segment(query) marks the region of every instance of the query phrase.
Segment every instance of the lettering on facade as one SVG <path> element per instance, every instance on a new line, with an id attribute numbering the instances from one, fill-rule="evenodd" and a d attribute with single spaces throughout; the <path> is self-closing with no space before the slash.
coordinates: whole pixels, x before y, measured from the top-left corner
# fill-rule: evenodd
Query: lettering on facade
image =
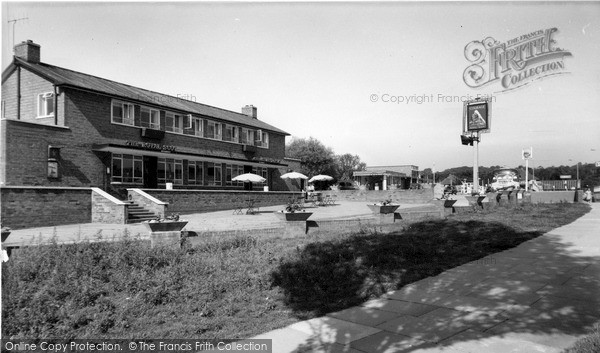
<path id="1" fill-rule="evenodd" d="M 173 152 L 177 149 L 176 148 L 175 146 L 159 144 L 157 143 L 153 143 L 137 141 L 126 141 L 125 144 L 126 146 L 140 148 L 144 149 L 160 151 L 165 152 Z"/>

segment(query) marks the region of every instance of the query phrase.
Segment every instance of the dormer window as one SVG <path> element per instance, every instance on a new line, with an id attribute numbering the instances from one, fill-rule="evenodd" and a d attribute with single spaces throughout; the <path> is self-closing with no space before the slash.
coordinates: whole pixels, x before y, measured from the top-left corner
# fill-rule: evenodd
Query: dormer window
<path id="1" fill-rule="evenodd" d="M 37 101 L 38 105 L 38 112 L 37 117 L 40 118 L 49 117 L 54 116 L 54 95 L 51 91 L 46 93 L 43 93 L 38 95 Z"/>

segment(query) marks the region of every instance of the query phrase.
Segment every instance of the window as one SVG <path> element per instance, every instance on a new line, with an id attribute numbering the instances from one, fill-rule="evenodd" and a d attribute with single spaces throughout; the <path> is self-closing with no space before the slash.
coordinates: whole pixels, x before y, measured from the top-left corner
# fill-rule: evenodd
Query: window
<path id="1" fill-rule="evenodd" d="M 143 159 L 141 156 L 137 156 L 121 154 L 112 154 L 112 182 L 135 183 L 143 183 Z"/>
<path id="2" fill-rule="evenodd" d="M 54 115 L 54 95 L 51 91 L 47 93 L 39 94 L 38 97 L 38 112 L 37 117 L 48 117 Z"/>
<path id="3" fill-rule="evenodd" d="M 172 112 L 167 112 L 165 118 L 165 131 L 167 131 L 179 133 L 183 133 L 183 116 L 178 114 L 170 113 Z"/>
<path id="4" fill-rule="evenodd" d="M 188 184 L 193 185 L 203 185 L 203 162 L 199 161 L 189 161 L 188 166 Z"/>
<path id="5" fill-rule="evenodd" d="M 224 129 L 223 136 L 223 140 L 226 141 L 234 142 L 238 143 L 239 141 L 239 128 L 235 126 L 229 125 L 226 124 Z"/>
<path id="6" fill-rule="evenodd" d="M 141 107 L 141 127 L 144 127 L 154 129 L 160 129 L 160 114 L 159 110 L 153 109 L 146 107 Z"/>
<path id="7" fill-rule="evenodd" d="M 221 140 L 222 138 L 222 124 L 212 121 L 208 120 L 210 121 L 207 121 L 207 127 L 205 137 L 207 138 Z"/>
<path id="8" fill-rule="evenodd" d="M 204 133 L 203 123 L 203 119 L 197 118 L 193 118 L 192 129 L 193 127 L 194 135 L 197 136 L 203 137 Z"/>
<path id="9" fill-rule="evenodd" d="M 222 169 L 221 164 L 217 163 L 207 162 L 206 165 L 206 174 L 207 172 L 206 184 L 212 186 L 220 186 L 222 183 Z"/>
<path id="10" fill-rule="evenodd" d="M 226 176 L 225 181 L 226 179 L 226 185 L 232 185 L 232 180 L 233 176 L 232 172 L 233 166 L 237 171 L 237 167 L 230 165 L 232 164 L 226 164 Z"/>
<path id="11" fill-rule="evenodd" d="M 159 158 L 158 160 L 157 171 L 158 183 L 164 183 L 171 182 L 175 184 L 183 184 L 183 161 L 171 159 Z"/>
<path id="12" fill-rule="evenodd" d="M 124 124 L 129 125 L 134 125 L 134 105 L 129 103 L 113 100 L 112 103 L 112 123 Z"/>
<path id="13" fill-rule="evenodd" d="M 260 133 L 261 138 L 259 140 L 257 135 L 257 146 L 265 148 L 268 148 L 269 146 L 269 134 L 266 132 L 262 132 L 262 130 L 258 130 L 257 133 L 258 134 Z"/>
<path id="14" fill-rule="evenodd" d="M 245 128 L 242 128 L 241 131 L 241 142 L 242 144 L 251 145 L 255 145 L 254 139 L 255 133 L 254 135 L 254 130 L 249 129 Z"/>

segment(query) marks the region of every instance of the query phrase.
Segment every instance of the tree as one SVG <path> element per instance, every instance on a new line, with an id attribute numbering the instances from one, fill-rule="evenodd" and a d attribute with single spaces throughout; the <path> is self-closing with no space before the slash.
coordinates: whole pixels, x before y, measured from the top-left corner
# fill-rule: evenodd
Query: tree
<path id="1" fill-rule="evenodd" d="M 337 168 L 337 173 L 336 178 L 340 180 L 352 180 L 353 174 L 355 171 L 366 170 L 366 163 L 360 161 L 360 157 L 357 155 L 353 155 L 349 153 L 336 156 Z"/>
<path id="2" fill-rule="evenodd" d="M 326 146 L 316 139 L 312 137 L 308 139 L 300 138 L 293 138 L 286 146 L 286 156 L 289 157 L 298 159 L 301 161 L 302 173 L 312 176 L 319 174 L 327 174 L 332 176 L 336 175 L 335 155 L 332 149 Z"/>

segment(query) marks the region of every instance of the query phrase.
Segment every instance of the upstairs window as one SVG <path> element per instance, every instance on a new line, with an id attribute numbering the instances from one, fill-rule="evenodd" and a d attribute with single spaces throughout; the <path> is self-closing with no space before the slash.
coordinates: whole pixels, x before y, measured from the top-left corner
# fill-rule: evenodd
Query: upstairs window
<path id="1" fill-rule="evenodd" d="M 245 128 L 241 128 L 241 143 L 247 145 L 255 145 L 254 137 L 255 135 L 255 131 L 250 129 Z"/>
<path id="2" fill-rule="evenodd" d="M 222 138 L 222 124 L 212 121 L 207 121 L 207 126 L 206 133 L 205 137 L 207 138 L 221 140 Z"/>
<path id="3" fill-rule="evenodd" d="M 144 127 L 154 129 L 160 129 L 160 114 L 159 110 L 154 109 L 146 107 L 141 107 L 141 127 Z"/>
<path id="4" fill-rule="evenodd" d="M 134 105 L 129 103 L 113 100 L 112 105 L 112 123 L 124 124 L 129 125 L 134 125 Z"/>
<path id="5" fill-rule="evenodd" d="M 38 106 L 38 112 L 37 117 L 40 118 L 45 117 L 49 117 L 54 115 L 54 95 L 51 91 L 46 93 L 38 94 L 37 102 Z"/>
<path id="6" fill-rule="evenodd" d="M 226 141 L 234 142 L 238 143 L 239 141 L 239 128 L 235 126 L 229 125 L 225 125 L 225 128 L 223 134 L 223 140 Z"/>
<path id="7" fill-rule="evenodd" d="M 166 113 L 165 124 L 165 131 L 167 131 L 179 133 L 183 133 L 183 116 L 178 114 L 170 113 L 172 112 L 168 112 Z"/>
<path id="8" fill-rule="evenodd" d="M 259 130 L 255 133 L 257 133 L 256 140 L 256 146 L 264 148 L 268 148 L 269 146 L 269 135 L 268 133 L 261 130 Z"/>
<path id="9" fill-rule="evenodd" d="M 204 135 L 203 119 L 197 118 L 193 118 L 192 122 L 192 126 L 194 133 L 195 136 L 203 137 Z"/>

